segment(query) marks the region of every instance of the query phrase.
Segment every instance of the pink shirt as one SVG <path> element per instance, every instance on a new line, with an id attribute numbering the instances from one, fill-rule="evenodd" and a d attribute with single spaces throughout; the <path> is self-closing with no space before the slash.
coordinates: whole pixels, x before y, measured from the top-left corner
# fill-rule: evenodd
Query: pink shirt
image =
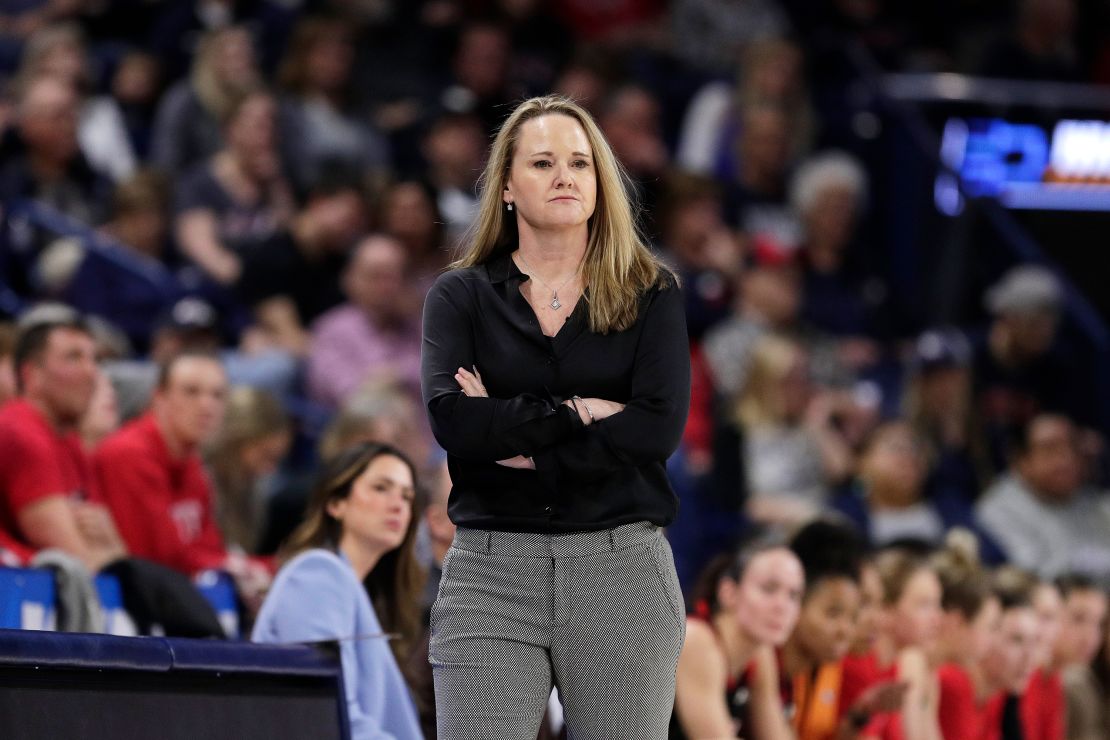
<path id="1" fill-rule="evenodd" d="M 360 308 L 345 303 L 323 314 L 313 325 L 307 367 L 307 383 L 310 396 L 318 402 L 335 408 L 367 381 L 373 379 L 395 379 L 419 397 L 420 387 L 420 329 L 415 322 L 386 330 L 374 325 Z"/>

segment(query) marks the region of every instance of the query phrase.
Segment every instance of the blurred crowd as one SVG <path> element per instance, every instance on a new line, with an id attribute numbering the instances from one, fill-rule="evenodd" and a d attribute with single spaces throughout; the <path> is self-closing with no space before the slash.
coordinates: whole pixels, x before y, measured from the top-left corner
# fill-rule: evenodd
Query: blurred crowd
<path id="1" fill-rule="evenodd" d="M 432 576 L 422 604 L 435 595 L 435 572 L 453 533 L 445 509 L 450 483 L 425 418 L 418 388 L 422 297 L 470 227 L 489 138 L 516 100 L 550 92 L 571 96 L 591 110 L 635 184 L 643 234 L 683 279 L 694 376 L 692 410 L 681 450 L 668 465 L 682 512 L 668 533 L 686 592 L 706 566 L 757 527 L 787 534 L 822 516 L 850 523 L 870 547 L 942 548 L 952 527 L 971 534 L 983 563 L 1016 565 L 1042 586 L 1062 577 L 1110 588 L 1110 530 L 1105 433 L 1090 362 L 1067 339 L 1069 283 L 1038 263 L 1003 265 L 960 326 L 935 326 L 932 306 L 895 287 L 887 240 L 896 229 L 870 206 L 893 186 L 872 167 L 879 119 L 858 112 L 862 55 L 874 72 L 960 72 L 1007 79 L 1110 83 L 1110 6 L 1079 0 L 988 0 L 898 4 L 889 0 L 197 0 L 14 0 L 0 7 L 0 553 L 7 565 L 31 565 L 45 550 L 60 550 L 93 573 L 129 554 L 189 576 L 213 567 L 233 574 L 247 616 L 257 610 L 275 569 L 274 555 L 301 522 L 317 469 L 356 442 L 389 442 L 417 464 L 424 485 L 407 516 L 421 520 L 403 544 Z M 388 602 L 389 585 L 371 592 L 386 631 L 401 629 Z M 399 642 L 402 654 L 421 641 L 416 633 Z"/>

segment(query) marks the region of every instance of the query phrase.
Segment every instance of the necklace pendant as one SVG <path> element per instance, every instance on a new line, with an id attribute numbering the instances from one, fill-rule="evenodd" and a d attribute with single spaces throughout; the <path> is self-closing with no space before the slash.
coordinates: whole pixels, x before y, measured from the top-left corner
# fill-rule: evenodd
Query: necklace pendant
<path id="1" fill-rule="evenodd" d="M 550 304 L 551 308 L 556 310 L 560 308 L 562 305 L 558 299 L 557 294 L 554 294 L 553 298 Z"/>

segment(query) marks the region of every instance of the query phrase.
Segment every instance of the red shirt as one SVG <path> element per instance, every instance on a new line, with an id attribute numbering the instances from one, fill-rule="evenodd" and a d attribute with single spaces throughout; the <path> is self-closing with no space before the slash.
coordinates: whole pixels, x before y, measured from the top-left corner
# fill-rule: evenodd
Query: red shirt
<path id="1" fill-rule="evenodd" d="M 21 398 L 10 401 L 0 409 L 0 534 L 0 545 L 12 550 L 21 558 L 28 559 L 36 549 L 20 529 L 18 515 L 26 506 L 47 498 L 60 495 L 95 501 L 99 498 L 89 461 L 76 434 L 61 434 L 53 428 L 43 413 L 27 400 Z"/>
<path id="2" fill-rule="evenodd" d="M 205 569 L 221 567 L 228 556 L 214 518 L 212 502 L 212 489 L 198 454 L 190 453 L 181 459 L 173 457 L 152 415 L 148 414 L 127 425 L 105 440 L 96 451 L 93 458 L 96 475 L 121 535 L 132 553 L 189 574 Z"/>
<path id="3" fill-rule="evenodd" d="M 841 681 L 839 714 L 842 718 L 861 695 L 871 686 L 881 680 L 884 672 L 880 669 L 873 650 L 863 654 L 850 654 L 844 657 L 841 662 Z"/>
<path id="4" fill-rule="evenodd" d="M 995 696 L 981 704 L 977 702 L 975 688 L 969 675 L 960 665 L 950 663 L 942 665 L 938 670 L 939 696 L 939 724 L 944 740 L 993 740 L 999 737 L 1001 726 L 999 712 L 1001 707 Z"/>
<path id="5" fill-rule="evenodd" d="M 1034 672 L 1020 700 L 1020 713 L 1024 734 L 1024 740 L 1064 740 L 1065 709 L 1065 699 L 1060 674 L 1041 669 Z"/>

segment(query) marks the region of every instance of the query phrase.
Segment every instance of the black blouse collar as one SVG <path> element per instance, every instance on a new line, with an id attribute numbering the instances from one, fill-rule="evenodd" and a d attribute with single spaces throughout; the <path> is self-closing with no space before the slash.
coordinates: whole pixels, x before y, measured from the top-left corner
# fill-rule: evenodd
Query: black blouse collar
<path id="1" fill-rule="evenodd" d="M 521 272 L 512 258 L 512 250 L 507 250 L 492 256 L 486 263 L 487 271 L 491 284 L 497 284 L 512 279 L 528 280 L 529 276 Z"/>

